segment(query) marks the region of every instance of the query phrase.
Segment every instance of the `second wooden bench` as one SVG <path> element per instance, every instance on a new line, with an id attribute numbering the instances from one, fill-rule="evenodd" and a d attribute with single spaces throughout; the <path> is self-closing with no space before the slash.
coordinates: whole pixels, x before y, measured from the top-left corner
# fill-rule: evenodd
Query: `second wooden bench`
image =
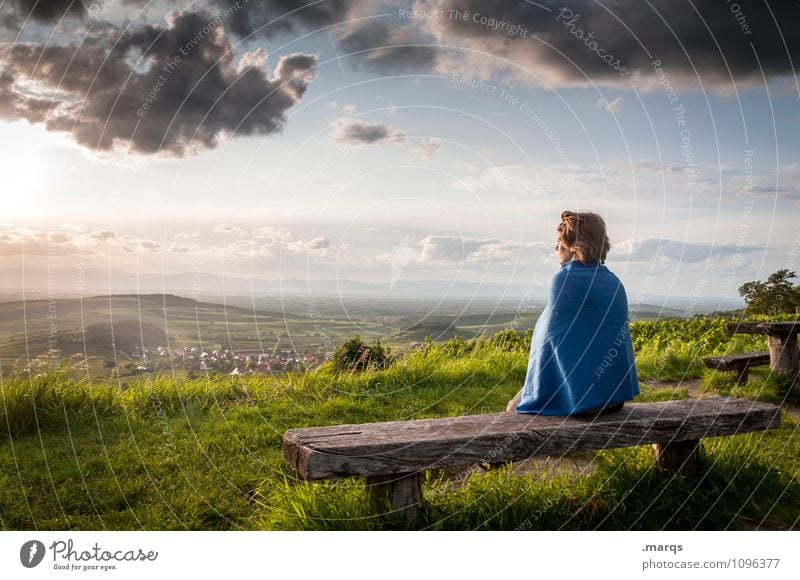
<path id="1" fill-rule="evenodd" d="M 748 372 L 750 367 L 770 364 L 770 355 L 769 351 L 760 351 L 756 352 L 712 357 L 707 357 L 703 359 L 705 365 L 709 368 L 720 371 L 730 371 L 736 373 L 737 382 L 741 384 L 746 384 L 748 377 Z"/>

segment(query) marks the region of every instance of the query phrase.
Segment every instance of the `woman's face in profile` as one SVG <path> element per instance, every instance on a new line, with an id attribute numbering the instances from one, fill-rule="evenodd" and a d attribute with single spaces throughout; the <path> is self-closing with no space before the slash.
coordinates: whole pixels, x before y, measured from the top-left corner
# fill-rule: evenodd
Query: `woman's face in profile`
<path id="1" fill-rule="evenodd" d="M 559 262 L 562 265 L 572 260 L 572 253 L 568 247 L 564 243 L 557 239 L 555 248 L 558 254 Z"/>

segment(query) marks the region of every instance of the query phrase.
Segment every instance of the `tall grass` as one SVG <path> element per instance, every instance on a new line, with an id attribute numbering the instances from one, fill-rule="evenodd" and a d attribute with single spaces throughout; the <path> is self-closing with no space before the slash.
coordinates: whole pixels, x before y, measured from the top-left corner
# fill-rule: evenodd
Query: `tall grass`
<path id="1" fill-rule="evenodd" d="M 420 529 L 505 530 L 752 529 L 756 527 L 789 529 L 796 525 L 800 507 L 800 485 L 796 452 L 800 445 L 800 432 L 796 423 L 788 417 L 780 431 L 706 440 L 702 448 L 702 470 L 695 478 L 666 472 L 656 468 L 650 447 L 610 450 L 595 454 L 594 467 L 588 474 L 547 467 L 521 475 L 514 472 L 512 465 L 469 476 L 456 488 L 429 472 L 424 479 Z M 257 528 L 292 530 L 342 530 L 403 529 L 395 514 L 374 512 L 363 500 L 366 492 L 363 480 L 349 480 L 337 482 L 311 483 L 284 480 L 270 490 L 263 503 L 270 508 L 254 522 Z M 765 447 L 772 451 L 767 459 Z"/>
<path id="2" fill-rule="evenodd" d="M 81 380 L 59 366 L 3 378 L 0 392 L 0 490 L 0 528 L 9 529 L 389 529 L 403 527 L 394 515 L 377 512 L 365 500 L 364 481 L 302 482 L 281 457 L 282 436 L 287 428 L 499 412 L 524 381 L 531 336 L 508 333 L 475 341 L 456 340 L 412 351 L 386 370 L 337 374 L 326 364 L 313 372 L 283 376 L 203 377 L 178 381 L 170 376 L 141 376 L 122 384 Z M 593 466 L 585 475 L 550 467 L 524 475 L 513 475 L 512 465 L 459 479 L 440 471 L 425 474 L 421 527 L 425 529 L 706 529 L 769 527 L 784 529 L 796 527 L 800 513 L 800 427 L 787 415 L 781 430 L 704 441 L 704 474 L 693 480 L 656 470 L 649 447 L 613 450 L 587 455 Z M 643 389 L 639 402 L 687 397 L 687 389 Z M 729 389 L 731 394 L 776 401 L 782 387 L 762 391 Z"/>

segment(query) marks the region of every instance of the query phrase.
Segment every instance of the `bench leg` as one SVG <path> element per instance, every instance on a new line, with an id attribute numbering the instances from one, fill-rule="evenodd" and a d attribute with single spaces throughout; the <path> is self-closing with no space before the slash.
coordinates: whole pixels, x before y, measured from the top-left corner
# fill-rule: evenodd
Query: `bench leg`
<path id="1" fill-rule="evenodd" d="M 745 366 L 740 371 L 734 371 L 737 375 L 737 383 L 741 385 L 746 384 L 748 379 L 749 367 Z"/>
<path id="2" fill-rule="evenodd" d="M 657 443 L 652 445 L 655 451 L 657 465 L 662 468 L 673 472 L 680 471 L 686 474 L 693 474 L 697 472 L 699 467 L 699 440 L 690 440 L 688 441 L 676 441 L 663 444 Z"/>
<path id="3" fill-rule="evenodd" d="M 788 336 L 774 336 L 770 335 L 768 338 L 768 345 L 771 361 L 770 365 L 773 372 L 777 372 L 789 374 L 797 372 L 800 367 L 800 353 L 798 347 L 798 343 L 797 336 L 793 334 Z"/>
<path id="4" fill-rule="evenodd" d="M 419 504 L 421 497 L 421 479 L 420 472 L 413 473 L 375 476 L 369 476 L 365 478 L 368 496 L 374 509 L 384 512 L 389 511 L 398 513 L 410 528 L 415 526 L 418 520 L 419 512 Z"/>

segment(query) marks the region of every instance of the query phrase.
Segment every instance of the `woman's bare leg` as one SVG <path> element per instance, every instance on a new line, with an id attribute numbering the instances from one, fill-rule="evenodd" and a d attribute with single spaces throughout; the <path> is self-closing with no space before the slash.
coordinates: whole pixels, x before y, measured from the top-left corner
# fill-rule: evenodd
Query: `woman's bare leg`
<path id="1" fill-rule="evenodd" d="M 516 414 L 516 407 L 520 400 L 523 392 L 524 386 L 517 393 L 509 402 L 505 410 L 505 413 Z"/>

